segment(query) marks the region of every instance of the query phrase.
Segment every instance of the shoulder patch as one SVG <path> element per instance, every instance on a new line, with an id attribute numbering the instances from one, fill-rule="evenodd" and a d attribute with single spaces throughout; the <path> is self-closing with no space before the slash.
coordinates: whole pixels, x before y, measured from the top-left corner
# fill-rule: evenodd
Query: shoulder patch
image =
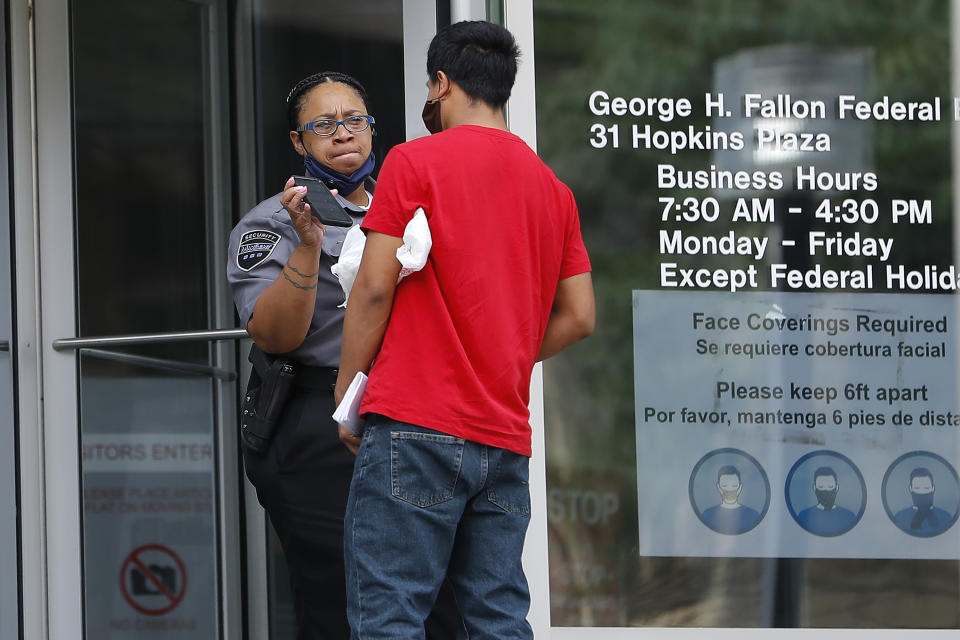
<path id="1" fill-rule="evenodd" d="M 281 237 L 280 234 L 267 230 L 252 230 L 243 234 L 239 244 L 237 258 L 237 266 L 244 271 L 249 271 L 264 262 L 270 255 L 277 245 Z"/>

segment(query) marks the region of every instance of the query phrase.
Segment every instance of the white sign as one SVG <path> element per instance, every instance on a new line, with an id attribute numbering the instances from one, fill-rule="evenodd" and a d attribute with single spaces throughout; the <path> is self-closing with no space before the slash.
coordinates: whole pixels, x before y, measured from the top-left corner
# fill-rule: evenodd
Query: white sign
<path id="1" fill-rule="evenodd" d="M 650 556 L 689 556 L 960 559 L 960 482 L 956 471 L 960 457 L 960 411 L 957 397 L 955 299 L 928 295 L 637 291 L 633 292 L 640 554 Z"/>

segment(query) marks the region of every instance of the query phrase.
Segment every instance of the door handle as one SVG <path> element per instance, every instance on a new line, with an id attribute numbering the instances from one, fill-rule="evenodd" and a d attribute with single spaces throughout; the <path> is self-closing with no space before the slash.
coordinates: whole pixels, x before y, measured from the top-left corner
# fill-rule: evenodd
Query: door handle
<path id="1" fill-rule="evenodd" d="M 0 352 L 9 352 L 10 350 L 9 341 L 5 340 L 0 340 Z"/>
<path id="2" fill-rule="evenodd" d="M 149 344 L 182 342 L 205 341 L 238 340 L 248 338 L 246 329 L 216 329 L 214 330 L 205 330 L 111 336 L 54 339 L 52 346 L 54 350 L 61 351 L 75 350 L 85 348 L 106 348 Z"/>

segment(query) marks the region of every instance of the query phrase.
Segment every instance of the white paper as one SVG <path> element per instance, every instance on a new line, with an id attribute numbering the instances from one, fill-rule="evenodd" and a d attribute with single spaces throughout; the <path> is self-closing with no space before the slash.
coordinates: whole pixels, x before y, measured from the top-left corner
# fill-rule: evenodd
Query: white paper
<path id="1" fill-rule="evenodd" d="M 367 376 L 362 372 L 358 372 L 350 384 L 343 398 L 332 416 L 335 421 L 345 427 L 355 436 L 361 435 L 365 421 L 359 415 L 359 408 L 367 381 Z"/>

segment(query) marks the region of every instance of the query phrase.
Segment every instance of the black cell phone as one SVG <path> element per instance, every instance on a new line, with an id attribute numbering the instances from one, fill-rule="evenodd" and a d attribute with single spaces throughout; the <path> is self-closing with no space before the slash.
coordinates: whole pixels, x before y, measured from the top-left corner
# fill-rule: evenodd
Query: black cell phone
<path id="1" fill-rule="evenodd" d="M 321 181 L 312 177 L 294 176 L 296 186 L 307 186 L 307 192 L 303 199 L 305 203 L 310 205 L 312 214 L 325 225 L 344 227 L 350 227 L 355 224 L 354 220 L 349 216 L 325 184 Z"/>

